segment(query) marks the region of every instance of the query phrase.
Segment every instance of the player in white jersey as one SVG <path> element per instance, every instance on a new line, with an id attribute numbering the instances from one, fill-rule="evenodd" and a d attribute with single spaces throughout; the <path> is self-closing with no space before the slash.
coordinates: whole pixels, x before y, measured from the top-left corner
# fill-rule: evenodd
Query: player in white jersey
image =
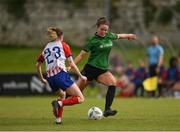
<path id="1" fill-rule="evenodd" d="M 53 92 L 57 92 L 59 94 L 60 98 L 60 99 L 52 101 L 53 111 L 54 114 L 56 118 L 56 122 L 57 124 L 61 124 L 62 120 L 63 106 L 76 104 L 81 103 L 84 101 L 84 97 L 76 84 L 70 77 L 69 73 L 67 73 L 65 64 L 65 60 L 68 59 L 70 66 L 72 66 L 77 74 L 81 78 L 86 82 L 87 78 L 81 74 L 79 70 L 75 64 L 72 57 L 71 51 L 68 45 L 64 42 L 63 41 L 63 37 L 62 32 L 59 28 L 49 27 L 47 31 L 47 35 L 49 36 L 51 40 L 46 46 L 43 51 L 40 55 L 37 60 L 36 69 L 37 67 L 37 72 L 41 81 L 45 84 L 49 83 L 50 86 Z M 47 80 L 44 78 L 41 70 L 41 66 L 44 61 L 45 61 L 46 65 L 47 76 Z M 64 98 L 65 92 L 69 95 L 72 97 L 66 99 Z"/>

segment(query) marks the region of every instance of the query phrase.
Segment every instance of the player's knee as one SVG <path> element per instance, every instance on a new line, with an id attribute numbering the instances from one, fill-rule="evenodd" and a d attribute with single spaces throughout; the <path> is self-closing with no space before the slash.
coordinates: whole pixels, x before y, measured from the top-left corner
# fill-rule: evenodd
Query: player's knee
<path id="1" fill-rule="evenodd" d="M 115 78 L 113 81 L 113 85 L 116 86 L 117 82 L 117 80 Z"/>
<path id="2" fill-rule="evenodd" d="M 61 90 L 60 89 L 57 93 L 59 97 L 59 99 L 65 99 L 66 95 L 67 94 L 63 91 Z"/>
<path id="3" fill-rule="evenodd" d="M 116 82 L 117 83 L 115 78 L 111 78 L 110 80 L 109 78 L 108 85 L 111 86 L 116 86 Z"/>
<path id="4" fill-rule="evenodd" d="M 109 84 L 109 86 L 116 86 L 116 81 L 111 81 Z"/>
<path id="5" fill-rule="evenodd" d="M 65 99 L 66 95 L 65 92 L 64 92 L 60 94 L 60 98 Z"/>

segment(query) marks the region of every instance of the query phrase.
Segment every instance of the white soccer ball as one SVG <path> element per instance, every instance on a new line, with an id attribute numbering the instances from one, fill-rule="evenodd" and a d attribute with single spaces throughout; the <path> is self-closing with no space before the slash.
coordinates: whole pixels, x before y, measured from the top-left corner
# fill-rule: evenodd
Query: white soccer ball
<path id="1" fill-rule="evenodd" d="M 103 114 L 100 108 L 96 107 L 91 107 L 88 111 L 88 119 L 95 120 L 101 120 L 103 116 Z"/>

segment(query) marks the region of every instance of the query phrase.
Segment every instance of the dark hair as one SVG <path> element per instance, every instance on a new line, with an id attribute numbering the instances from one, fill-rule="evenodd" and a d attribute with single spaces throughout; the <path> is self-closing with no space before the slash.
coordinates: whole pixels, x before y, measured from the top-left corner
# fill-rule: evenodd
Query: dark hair
<path id="1" fill-rule="evenodd" d="M 63 34 L 62 30 L 58 28 L 55 28 L 55 32 L 56 32 L 58 37 L 62 36 Z"/>
<path id="2" fill-rule="evenodd" d="M 170 58 L 169 62 L 169 66 L 172 67 L 176 67 L 178 63 L 177 58 L 173 56 L 173 57 Z"/>
<path id="3" fill-rule="evenodd" d="M 106 17 L 102 17 L 98 19 L 97 18 L 96 26 L 98 27 L 103 24 L 106 25 L 110 26 L 110 23 Z"/>

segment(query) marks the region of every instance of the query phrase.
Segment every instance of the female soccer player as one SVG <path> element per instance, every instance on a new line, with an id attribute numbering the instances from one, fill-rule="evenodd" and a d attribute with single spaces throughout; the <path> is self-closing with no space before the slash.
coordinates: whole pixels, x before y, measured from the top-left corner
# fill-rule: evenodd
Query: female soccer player
<path id="1" fill-rule="evenodd" d="M 71 55 L 71 51 L 69 47 L 66 43 L 62 41 L 63 39 L 62 31 L 59 28 L 49 27 L 47 31 L 47 35 L 48 35 L 51 41 L 47 44 L 42 53 L 39 57 L 38 57 L 36 66 L 37 70 L 37 72 L 41 81 L 45 84 L 49 83 L 50 86 L 53 92 L 57 92 L 61 98 L 60 100 L 56 100 L 52 101 L 53 111 L 56 118 L 56 122 L 57 124 L 61 124 L 62 113 L 63 111 L 63 106 L 71 105 L 81 103 L 85 100 L 81 92 L 76 84 L 71 80 L 70 75 L 67 73 L 65 63 L 66 58 L 69 61 L 70 65 L 76 72 L 79 76 L 83 82 L 85 82 L 87 78 L 81 74 L 74 62 Z M 41 69 L 41 65 L 45 60 L 46 66 L 47 76 L 47 80 L 44 78 Z M 64 90 L 67 94 L 73 96 L 64 100 L 64 94 Z"/>
<path id="2" fill-rule="evenodd" d="M 116 81 L 114 77 L 108 69 L 109 61 L 108 63 L 109 54 L 113 45 L 113 44 L 112 40 L 119 39 L 125 39 L 132 40 L 136 39 L 136 35 L 132 34 L 116 34 L 109 32 L 108 32 L 110 24 L 108 20 L 104 17 L 98 19 L 96 23 L 97 29 L 95 34 L 91 38 L 87 40 L 85 48 L 81 51 L 79 55 L 74 59 L 75 64 L 78 64 L 85 56 L 90 51 L 90 55 L 87 63 L 84 67 L 82 73 L 85 77 L 86 76 L 88 81 L 84 82 L 81 78 L 78 79 L 77 84 L 80 88 L 82 92 L 89 82 L 90 82 L 94 79 L 98 82 L 108 86 L 108 90 L 106 95 L 106 99 L 105 108 L 103 115 L 106 117 L 110 116 L 114 116 L 117 112 L 116 110 L 111 110 L 111 106 L 114 98 L 116 86 Z"/>

